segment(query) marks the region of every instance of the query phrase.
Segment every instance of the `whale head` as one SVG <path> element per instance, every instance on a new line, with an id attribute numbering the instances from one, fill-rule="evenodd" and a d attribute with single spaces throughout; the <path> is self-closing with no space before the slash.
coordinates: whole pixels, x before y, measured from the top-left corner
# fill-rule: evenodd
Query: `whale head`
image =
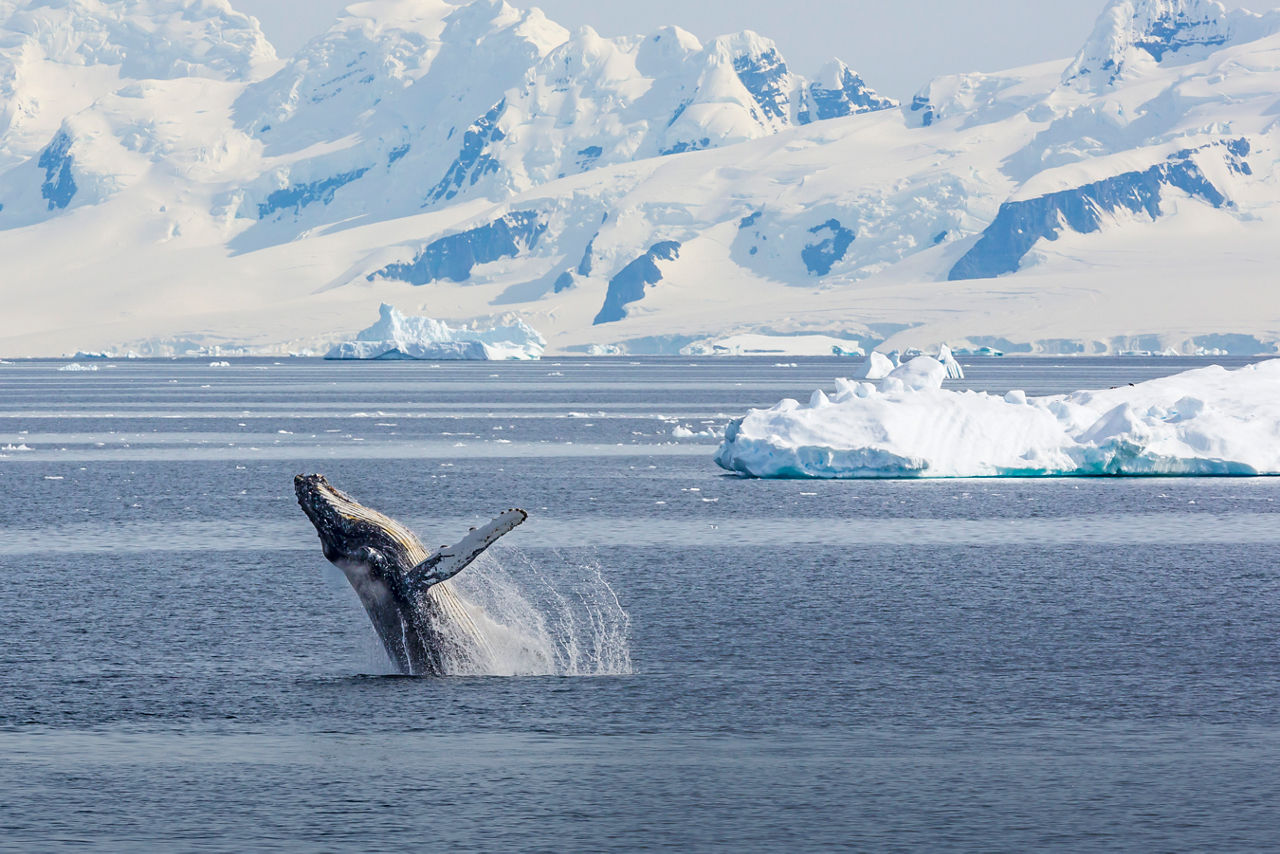
<path id="1" fill-rule="evenodd" d="M 412 533 L 389 517 L 365 507 L 345 493 L 330 484 L 322 474 L 295 476 L 295 491 L 300 506 L 318 532 L 325 557 L 331 562 L 341 566 L 353 562 L 367 563 L 372 557 L 411 568 L 421 557 L 422 548 Z"/>

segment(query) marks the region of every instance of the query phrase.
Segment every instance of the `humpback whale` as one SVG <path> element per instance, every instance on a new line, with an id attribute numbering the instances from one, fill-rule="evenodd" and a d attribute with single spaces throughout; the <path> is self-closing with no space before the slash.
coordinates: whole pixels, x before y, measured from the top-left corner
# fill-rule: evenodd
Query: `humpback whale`
<path id="1" fill-rule="evenodd" d="M 430 554 L 408 528 L 383 514 L 364 506 L 330 484 L 323 475 L 297 475 L 294 487 L 300 506 L 318 531 L 324 556 L 342 571 L 360 598 L 392 662 L 404 675 L 445 675 L 447 660 L 493 653 L 473 618 L 472 608 L 446 583 L 470 564 L 492 544 L 526 520 L 528 514 L 518 509 L 509 509 L 487 524 L 473 529 L 459 542 Z"/>

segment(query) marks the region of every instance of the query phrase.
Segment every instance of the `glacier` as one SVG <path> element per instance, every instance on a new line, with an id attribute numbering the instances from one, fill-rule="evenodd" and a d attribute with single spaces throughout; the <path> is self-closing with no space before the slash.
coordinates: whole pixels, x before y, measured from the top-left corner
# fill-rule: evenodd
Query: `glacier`
<path id="1" fill-rule="evenodd" d="M 446 323 L 429 317 L 405 315 L 391 305 L 383 304 L 380 308 L 380 318 L 375 324 L 359 333 L 355 339 L 338 343 L 329 350 L 324 358 L 332 360 L 388 360 L 392 359 L 454 361 L 459 360 L 538 360 L 545 349 L 545 341 L 538 332 L 517 318 L 504 325 L 451 327 Z"/>
<path id="2" fill-rule="evenodd" d="M 893 372 L 878 388 L 870 383 L 838 379 L 834 396 L 816 390 L 806 406 L 787 398 L 768 410 L 754 410 L 730 425 L 715 460 L 724 469 L 759 478 L 913 478 L 1184 475 L 1227 476 L 1280 475 L 1280 359 L 1253 364 L 1234 372 L 1214 366 L 1118 388 L 1036 398 L 1014 389 L 1004 395 L 943 389 L 946 367 L 931 357 L 918 357 Z"/>
<path id="3" fill-rule="evenodd" d="M 857 341 L 860 350 L 1030 354 L 1275 353 L 1280 342 L 1280 305 L 1267 298 L 1280 257 L 1279 136 L 1273 112 L 1280 81 L 1280 14 L 1227 10 L 1211 0 L 1100 0 L 1097 27 L 1075 55 L 1008 70 L 940 75 L 901 105 L 836 58 L 812 74 L 795 67 L 766 35 L 745 31 L 703 40 L 675 26 L 618 38 L 563 27 L 540 12 L 498 0 L 382 0 L 354 3 L 293 56 L 278 57 L 256 23 L 226 0 L 13 0 L 0 4 L 0 246 L 5 258 L 0 354 L 44 357 L 83 351 L 208 354 L 324 352 L 343 318 L 370 316 L 382 305 L 426 304 L 442 323 L 513 313 L 546 337 L 547 352 L 637 354 L 775 348 L 769 339 Z"/>

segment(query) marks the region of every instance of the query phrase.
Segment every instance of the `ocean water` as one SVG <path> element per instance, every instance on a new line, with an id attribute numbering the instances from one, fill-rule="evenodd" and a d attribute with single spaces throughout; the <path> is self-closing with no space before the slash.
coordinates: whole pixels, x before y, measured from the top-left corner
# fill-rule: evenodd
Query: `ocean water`
<path id="1" fill-rule="evenodd" d="M 1280 479 L 861 482 L 751 481 L 714 467 L 715 431 L 747 409 L 830 386 L 849 364 L 835 359 L 564 359 L 525 364 L 339 364 L 316 361 L 96 362 L 97 372 L 61 372 L 62 361 L 0 365 L 0 762 L 0 850 L 241 850 L 790 851 L 1258 850 L 1275 847 L 1280 828 Z M 292 475 L 319 471 L 356 497 L 407 522 L 433 546 L 514 505 L 531 519 L 456 580 L 497 614 L 538 635 L 552 664 L 528 675 L 393 678 L 360 605 L 325 560 L 292 492 Z M 969 386 L 1036 394 L 1133 382 L 1205 363 L 1188 359 L 969 359 Z"/>

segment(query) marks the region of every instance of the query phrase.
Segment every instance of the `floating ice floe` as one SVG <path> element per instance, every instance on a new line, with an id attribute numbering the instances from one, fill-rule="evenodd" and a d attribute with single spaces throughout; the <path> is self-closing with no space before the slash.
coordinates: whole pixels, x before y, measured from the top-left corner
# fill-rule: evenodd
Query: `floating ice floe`
<path id="1" fill-rule="evenodd" d="M 231 367 L 231 363 L 227 361 L 213 361 L 209 363 L 209 367 L 214 368 L 227 368 Z"/>
<path id="2" fill-rule="evenodd" d="M 85 365 L 75 362 L 73 362 L 56 369 L 61 372 L 90 372 L 99 370 L 98 365 Z"/>
<path id="3" fill-rule="evenodd" d="M 755 410 L 730 425 L 715 460 L 723 468 L 756 477 L 867 478 L 920 477 L 1160 475 L 1280 475 L 1280 360 L 1271 360 L 1233 371 L 1214 366 L 1119 388 L 1036 398 L 1014 390 L 1002 396 L 980 392 L 942 390 L 946 367 L 934 358 L 920 357 L 895 370 L 878 390 L 872 383 L 837 380 L 834 399 L 819 389 L 806 407 L 789 398 L 766 410 Z"/>
<path id="4" fill-rule="evenodd" d="M 724 430 L 710 425 L 699 431 L 683 425 L 678 425 L 671 430 L 673 437 L 679 439 L 692 439 L 696 438 L 705 439 L 724 439 Z"/>
<path id="5" fill-rule="evenodd" d="M 540 358 L 547 344 L 542 336 L 522 320 L 513 317 L 506 325 L 495 325 L 489 328 L 451 327 L 444 322 L 427 317 L 406 316 L 390 305 L 382 304 L 379 321 L 359 334 L 355 340 L 341 343 L 330 350 L 325 358 L 338 360 L 405 359 L 438 360 L 535 360 Z"/>

